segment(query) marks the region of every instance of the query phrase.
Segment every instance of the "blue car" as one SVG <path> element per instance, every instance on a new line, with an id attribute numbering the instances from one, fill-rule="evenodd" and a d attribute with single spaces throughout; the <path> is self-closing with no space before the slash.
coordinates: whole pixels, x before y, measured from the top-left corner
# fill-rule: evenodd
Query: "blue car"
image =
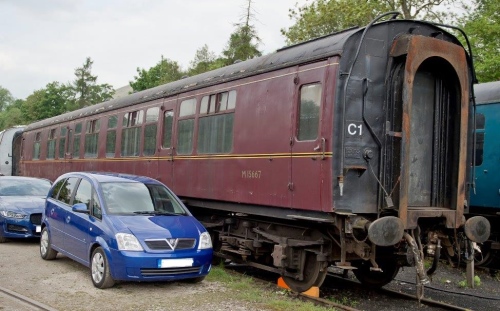
<path id="1" fill-rule="evenodd" d="M 51 184 L 49 180 L 36 178 L 12 176 L 0 176 L 0 243 L 6 242 L 8 239 L 40 237 L 42 212 L 45 204 L 45 199 L 50 188 Z"/>
<path id="2" fill-rule="evenodd" d="M 59 252 L 90 268 L 92 281 L 95 287 L 100 288 L 112 287 L 116 281 L 165 281 L 185 279 L 194 282 L 202 281 L 210 271 L 213 251 L 211 237 L 204 227 L 195 219 L 175 194 L 159 181 L 150 178 L 132 175 L 105 173 L 93 173 L 75 172 L 62 175 L 54 183 L 48 194 L 43 215 L 40 248 L 41 257 L 46 260 L 54 259 Z"/>

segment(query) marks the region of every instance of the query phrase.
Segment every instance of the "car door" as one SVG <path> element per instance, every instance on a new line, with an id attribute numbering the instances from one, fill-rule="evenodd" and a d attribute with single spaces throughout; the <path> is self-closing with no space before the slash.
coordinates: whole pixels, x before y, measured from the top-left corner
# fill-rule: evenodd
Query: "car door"
<path id="1" fill-rule="evenodd" d="M 52 194 L 47 200 L 45 211 L 46 223 L 47 221 L 49 227 L 51 244 L 55 247 L 60 249 L 65 250 L 64 240 L 65 242 L 65 223 L 68 213 L 69 205 L 71 201 L 73 192 L 77 184 L 79 178 L 67 178 L 69 179 L 64 179 L 57 182 L 53 189 Z"/>
<path id="2" fill-rule="evenodd" d="M 65 244 L 67 251 L 79 261 L 88 265 L 89 259 L 87 248 L 88 248 L 88 244 L 89 216 L 90 208 L 92 205 L 92 198 L 93 188 L 91 182 L 83 178 L 82 178 L 78 184 L 72 202 L 72 206 L 79 203 L 84 203 L 87 207 L 88 213 L 76 212 L 70 209 L 65 220 L 66 224 L 65 225 L 66 239 Z"/>

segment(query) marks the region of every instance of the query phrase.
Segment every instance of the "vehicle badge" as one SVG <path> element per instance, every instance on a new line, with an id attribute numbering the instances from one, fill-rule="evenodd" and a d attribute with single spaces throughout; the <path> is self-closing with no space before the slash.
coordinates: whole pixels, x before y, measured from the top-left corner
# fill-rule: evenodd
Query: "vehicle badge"
<path id="1" fill-rule="evenodd" d="M 167 244 L 174 250 L 175 248 L 177 243 L 177 239 L 166 239 Z"/>

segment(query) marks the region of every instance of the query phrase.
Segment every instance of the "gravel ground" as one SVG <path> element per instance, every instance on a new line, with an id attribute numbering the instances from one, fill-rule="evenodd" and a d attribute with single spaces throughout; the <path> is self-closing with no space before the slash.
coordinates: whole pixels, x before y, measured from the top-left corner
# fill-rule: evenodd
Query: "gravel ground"
<path id="1" fill-rule="evenodd" d="M 89 269 L 59 254 L 55 260 L 51 261 L 42 260 L 39 254 L 38 241 L 12 241 L 7 243 L 0 244 L 0 269 L 1 273 L 0 286 L 59 310 L 124 310 L 139 310 L 158 311 L 169 310 L 246 311 L 261 310 L 260 306 L 247 302 L 236 301 L 232 292 L 221 284 L 214 282 L 205 281 L 195 284 L 176 282 L 135 283 L 131 282 L 120 283 L 109 289 L 101 290 L 94 287 L 91 282 Z M 0 295 L 0 310 L 17 310 L 22 311 L 31 309 L 24 306 L 20 306 L 4 295 Z"/>
<path id="2" fill-rule="evenodd" d="M 263 310 L 261 305 L 236 300 L 234 292 L 218 282 L 203 281 L 197 284 L 178 282 L 137 283 L 129 282 L 120 283 L 111 289 L 99 290 L 92 285 L 88 269 L 60 254 L 55 261 L 44 261 L 39 257 L 38 241 L 12 241 L 0 245 L 0 287 L 6 288 L 58 310 L 143 310 L 158 311 L 169 310 L 246 311 Z M 463 288 L 458 283 L 465 280 L 464 269 L 457 269 L 441 263 L 430 284 L 425 290 L 425 297 L 476 310 L 500 310 L 500 276 L 493 276 L 484 271 L 475 270 L 481 281 L 480 285 L 473 288 Z M 392 298 L 373 290 L 348 285 L 338 282 L 328 294 L 341 303 L 350 304 L 355 308 L 368 311 L 435 310 L 426 306 L 419 306 L 417 302 Z M 395 280 L 385 287 L 415 295 L 415 269 L 406 267 L 400 271 Z M 7 296 L 0 294 L 0 310 L 16 310 L 20 311 L 31 310 L 29 307 L 17 304 Z M 354 278 L 351 273 L 349 277 Z"/>
<path id="3" fill-rule="evenodd" d="M 490 310 L 500 310 L 500 275 L 491 275 L 488 271 L 476 269 L 476 274 L 479 278 L 481 283 L 473 288 L 465 288 L 461 286 L 461 282 L 465 281 L 465 269 L 452 268 L 448 264 L 441 262 L 431 280 L 431 284 L 425 286 L 424 295 L 425 298 L 447 303 L 477 311 Z M 400 298 L 394 298 L 381 293 L 376 290 L 372 290 L 351 285 L 346 284 L 334 286 L 332 293 L 337 300 L 355 302 L 352 306 L 358 309 L 369 311 L 373 310 L 382 311 L 421 310 L 442 310 L 423 305 L 419 306 L 418 301 L 411 301 Z M 414 268 L 410 267 L 406 267 L 401 269 L 395 279 L 383 288 L 385 288 L 415 296 L 416 292 L 415 279 L 416 281 L 416 273 Z M 349 278 L 355 279 L 354 275 L 349 273 Z"/>

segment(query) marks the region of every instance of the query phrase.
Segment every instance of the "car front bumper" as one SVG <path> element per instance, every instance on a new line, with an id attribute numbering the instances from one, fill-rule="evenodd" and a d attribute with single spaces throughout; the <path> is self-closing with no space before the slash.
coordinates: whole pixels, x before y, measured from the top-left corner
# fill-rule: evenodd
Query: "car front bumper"
<path id="1" fill-rule="evenodd" d="M 22 219 L 6 218 L 2 217 L 0 220 L 0 225 L 1 229 L 2 229 L 0 233 L 3 237 L 8 238 L 33 238 L 40 237 L 41 226 L 33 223 L 28 219 Z"/>
<path id="2" fill-rule="evenodd" d="M 177 280 L 201 277 L 207 275 L 211 268 L 212 255 L 213 253 L 212 249 L 206 250 L 199 250 L 183 251 L 167 253 L 156 253 L 125 251 L 121 251 L 114 249 L 110 249 L 111 256 L 108 259 L 112 277 L 116 280 L 145 281 L 162 281 Z"/>

